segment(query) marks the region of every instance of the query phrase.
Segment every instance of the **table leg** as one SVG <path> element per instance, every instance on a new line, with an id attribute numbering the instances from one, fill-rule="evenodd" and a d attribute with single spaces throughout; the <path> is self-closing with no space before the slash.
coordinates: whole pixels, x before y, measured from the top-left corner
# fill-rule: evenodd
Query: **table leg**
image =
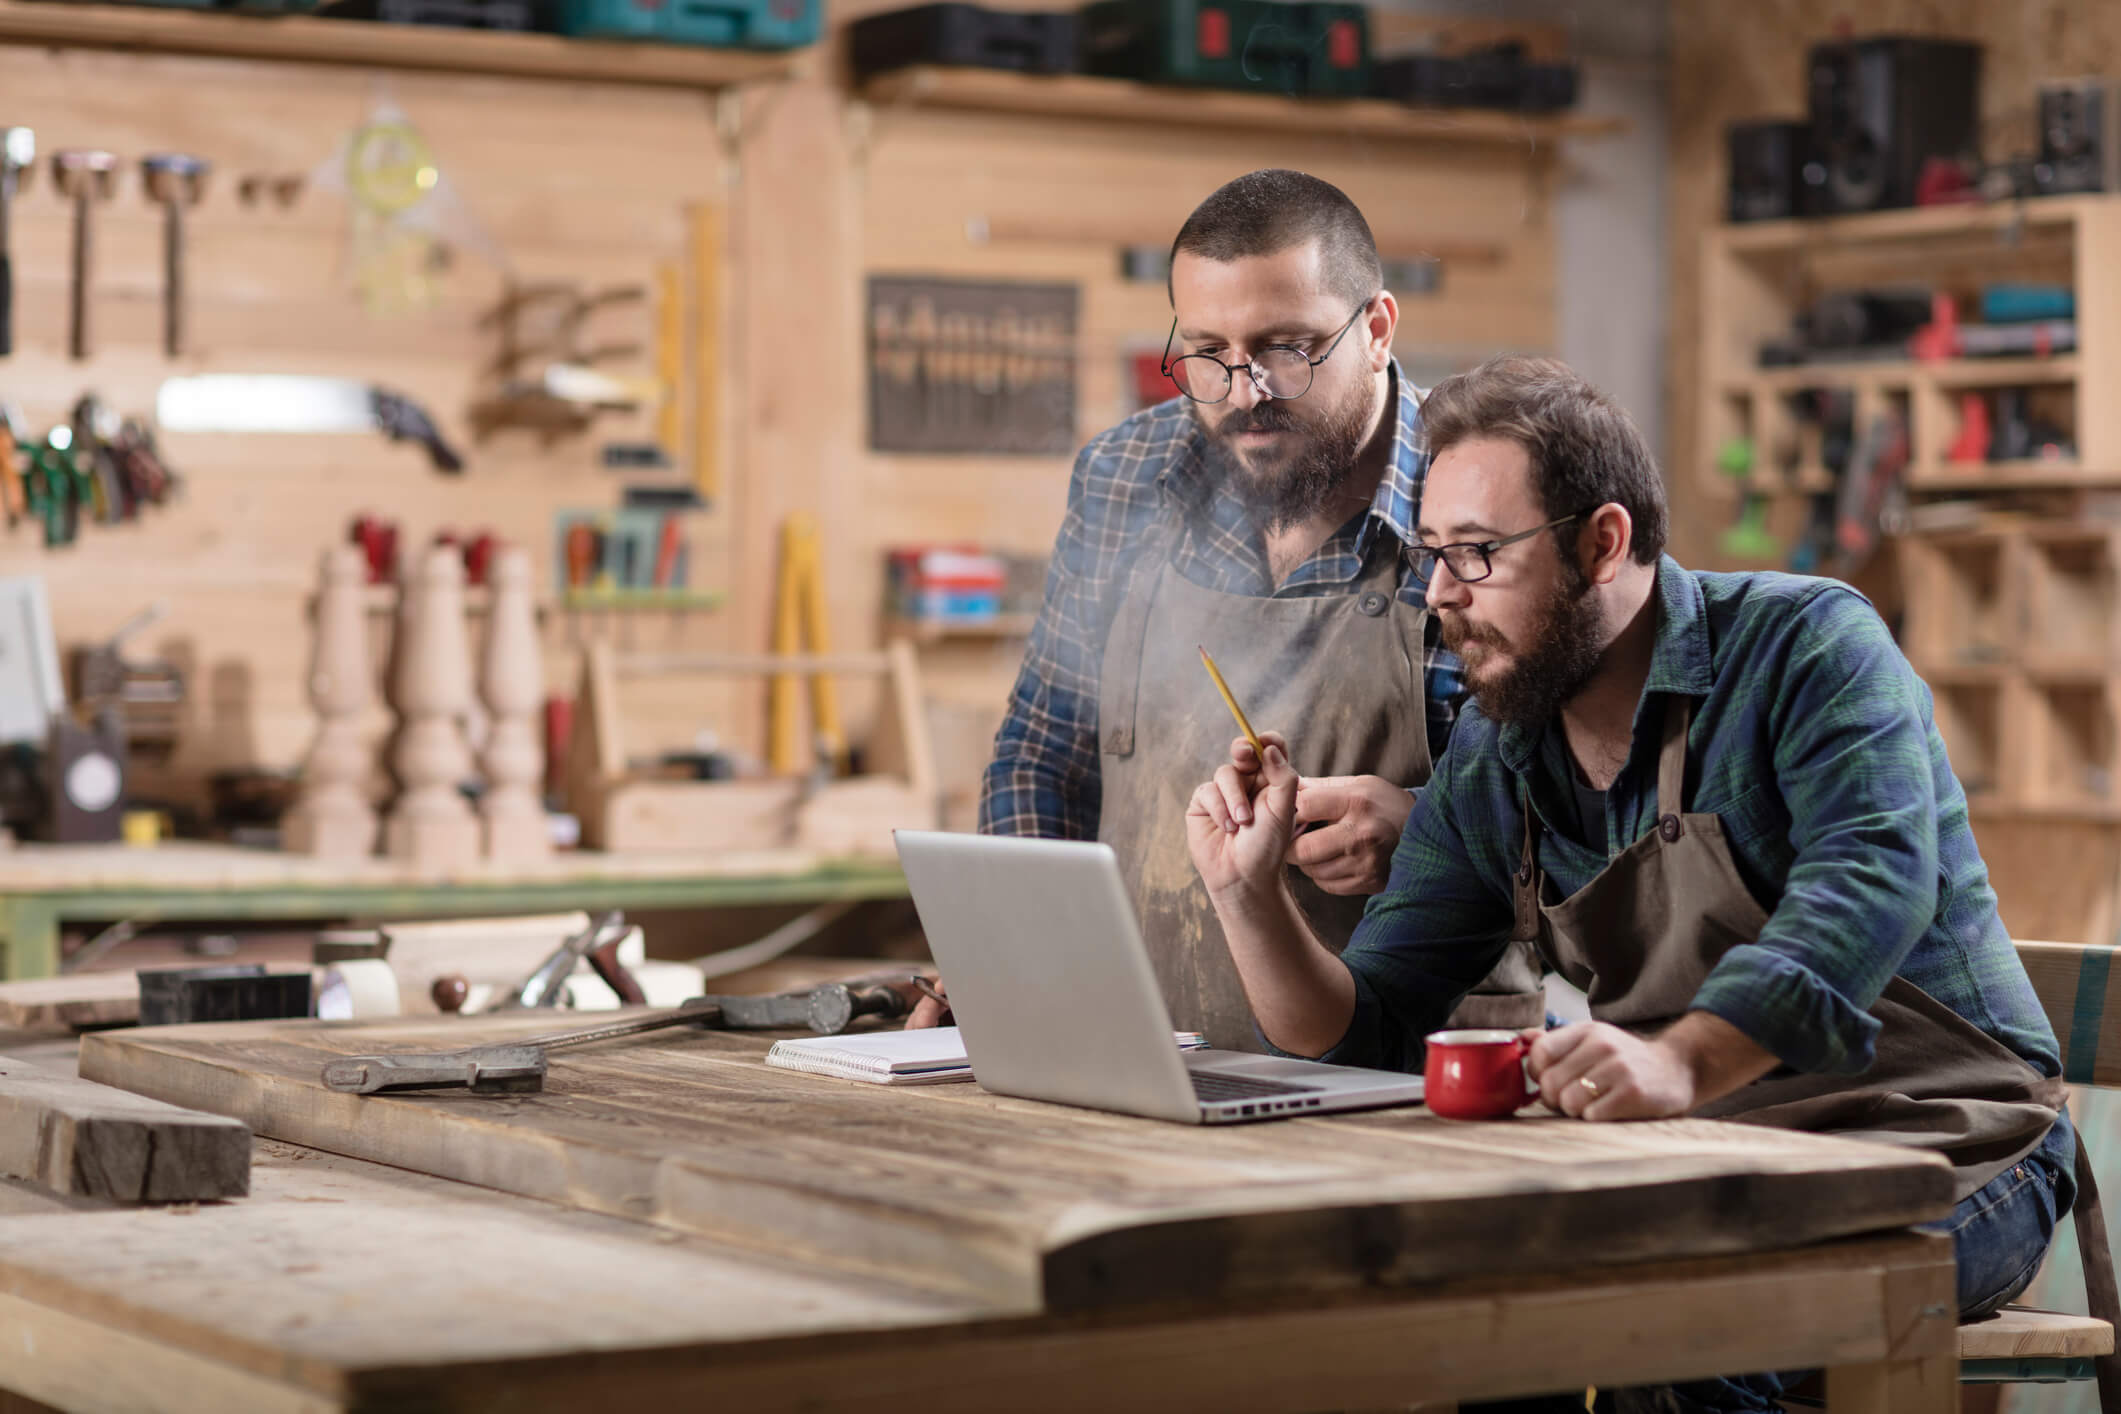
<path id="1" fill-rule="evenodd" d="M 1915 1359 L 1833 1367 L 1827 1371 L 1827 1409 L 1864 1414 L 1957 1414 L 1961 1404 L 1956 1353 Z"/>

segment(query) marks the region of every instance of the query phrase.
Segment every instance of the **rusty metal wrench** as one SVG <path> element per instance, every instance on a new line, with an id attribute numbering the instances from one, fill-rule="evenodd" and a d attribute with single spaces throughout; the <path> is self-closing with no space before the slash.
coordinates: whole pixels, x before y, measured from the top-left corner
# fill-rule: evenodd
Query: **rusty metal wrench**
<path id="1" fill-rule="evenodd" d="M 476 1093 L 527 1093 L 542 1090 L 549 1051 L 685 1025 L 712 1026 L 722 1019 L 719 999 L 702 997 L 671 1010 L 588 1029 L 529 1038 L 521 1041 L 449 1051 L 357 1056 L 334 1060 L 323 1066 L 322 1081 L 328 1089 L 345 1093 L 366 1094 L 395 1090 L 464 1087 Z"/>

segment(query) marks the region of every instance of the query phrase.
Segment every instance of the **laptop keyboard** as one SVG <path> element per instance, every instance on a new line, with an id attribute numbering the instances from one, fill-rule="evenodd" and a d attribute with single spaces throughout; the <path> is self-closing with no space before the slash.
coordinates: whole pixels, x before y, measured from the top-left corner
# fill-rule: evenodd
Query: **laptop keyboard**
<path id="1" fill-rule="evenodd" d="M 1315 1092 L 1319 1087 L 1267 1080 L 1251 1079 L 1213 1073 L 1193 1072 L 1190 1077 L 1198 1098 L 1205 1102 L 1213 1102 L 1310 1093 Z"/>

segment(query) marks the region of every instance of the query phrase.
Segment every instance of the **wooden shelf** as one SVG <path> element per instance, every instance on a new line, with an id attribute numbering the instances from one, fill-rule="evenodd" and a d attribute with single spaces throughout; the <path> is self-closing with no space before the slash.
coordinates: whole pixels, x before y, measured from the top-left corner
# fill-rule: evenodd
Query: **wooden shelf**
<path id="1" fill-rule="evenodd" d="M 563 592 L 558 606 L 565 611 L 661 611 L 710 610 L 720 608 L 727 598 L 723 592 L 711 590 L 649 588 L 645 589 L 573 589 Z"/>
<path id="2" fill-rule="evenodd" d="M 1928 362 L 1902 359 L 1825 362 L 1763 368 L 1733 380 L 1724 391 L 1735 396 L 1765 389 L 1774 392 L 1793 393 L 1813 387 L 1880 386 L 1909 386 L 1925 380 L 1948 390 L 2061 384 L 2073 382 L 2080 376 L 2077 357 L 2067 354 L 2044 358 L 1958 359 Z"/>
<path id="3" fill-rule="evenodd" d="M 2018 489 L 2121 489 L 2121 470 L 2087 469 L 2068 461 L 2038 459 L 2021 461 L 1950 464 L 1918 470 L 1907 479 L 1908 490 L 1921 493 L 1982 492 Z"/>
<path id="4" fill-rule="evenodd" d="M 642 611 L 707 610 L 721 607 L 727 597 L 722 591 L 683 589 L 568 590 L 556 601 L 542 598 L 536 602 L 536 612 L 542 617 L 556 611 Z M 398 612 L 402 592 L 396 584 L 373 584 L 364 588 L 365 607 L 371 615 L 393 616 Z M 465 609 L 468 614 L 484 614 L 490 605 L 491 593 L 486 586 L 472 585 L 464 589 Z"/>
<path id="5" fill-rule="evenodd" d="M 1077 75 L 1029 75 L 1004 71 L 917 66 L 880 75 L 864 86 L 860 96 L 876 106 L 924 107 L 1117 121 L 1145 129 L 1161 125 L 1310 134 L 1353 135 L 1385 140 L 1549 145 L 1563 138 L 1608 136 L 1625 130 L 1625 123 L 1615 118 L 1525 116 L 1491 110 L 1421 109 L 1376 99 L 1289 98 L 1273 95 L 1151 85 L 1123 79 Z"/>
<path id="6" fill-rule="evenodd" d="M 2011 202 L 1927 207 L 1839 216 L 1736 224 L 1719 228 L 1718 237 L 1733 252 L 1783 252 L 1824 245 L 1855 245 L 1994 234 L 2022 226 L 2058 226 L 2073 222 L 2088 203 L 2083 197 L 2053 197 Z"/>
<path id="7" fill-rule="evenodd" d="M 355 66 L 709 89 L 790 75 L 798 61 L 792 54 L 569 38 L 554 35 L 392 24 L 297 15 L 261 15 L 80 3 L 69 0 L 0 0 L 0 43 L 110 49 Z"/>
<path id="8" fill-rule="evenodd" d="M 1036 620 L 1035 613 L 1009 613 L 981 622 L 943 622 L 897 618 L 886 620 L 887 635 L 925 646 L 947 641 L 973 641 L 1025 637 L 1029 635 Z"/>

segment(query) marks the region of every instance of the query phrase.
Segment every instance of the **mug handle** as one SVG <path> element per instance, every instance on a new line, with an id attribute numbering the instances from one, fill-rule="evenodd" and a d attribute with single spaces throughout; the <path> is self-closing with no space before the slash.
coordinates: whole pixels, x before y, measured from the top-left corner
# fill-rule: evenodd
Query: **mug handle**
<path id="1" fill-rule="evenodd" d="M 1541 1092 L 1537 1083 L 1532 1080 L 1524 1066 L 1529 1054 L 1529 1044 L 1521 1037 L 1516 1037 L 1510 1044 L 1514 1048 L 1523 1074 L 1526 1090 L 1525 1101 L 1538 1098 Z"/>

